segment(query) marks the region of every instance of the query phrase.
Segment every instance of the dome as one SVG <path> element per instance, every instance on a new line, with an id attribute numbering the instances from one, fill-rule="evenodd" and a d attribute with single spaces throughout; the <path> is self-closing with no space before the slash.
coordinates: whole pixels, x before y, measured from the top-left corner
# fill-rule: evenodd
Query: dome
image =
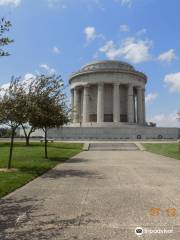
<path id="1" fill-rule="evenodd" d="M 134 67 L 131 65 L 125 62 L 119 61 L 115 61 L 107 60 L 105 61 L 98 61 L 87 64 L 82 67 L 80 71 L 85 71 L 102 70 L 106 70 L 110 69 L 119 70 L 127 70 L 134 71 Z"/>
<path id="2" fill-rule="evenodd" d="M 147 78 L 145 74 L 136 70 L 132 65 L 126 62 L 114 60 L 103 60 L 101 61 L 97 61 L 89 63 L 81 67 L 79 71 L 73 72 L 70 76 L 69 80 L 70 84 L 71 82 L 74 78 L 81 76 L 84 76 L 88 74 L 94 74 L 99 73 L 97 74 L 104 73 L 123 73 L 132 75 L 136 75 L 139 78 L 145 80 L 146 83 L 147 79 Z"/>

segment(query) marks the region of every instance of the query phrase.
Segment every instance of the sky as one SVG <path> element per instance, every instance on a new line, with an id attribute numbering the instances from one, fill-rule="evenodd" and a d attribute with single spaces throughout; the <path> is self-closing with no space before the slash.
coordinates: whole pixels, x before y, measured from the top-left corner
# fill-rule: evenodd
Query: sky
<path id="1" fill-rule="evenodd" d="M 118 60 L 125 61 L 133 65 L 135 69 L 144 72 L 148 77 L 148 82 L 146 88 L 146 108 L 147 122 L 151 121 L 156 122 L 158 126 L 180 126 L 176 114 L 180 107 L 180 24 L 180 0 L 65 0 L 0 0 L 0 17 L 4 17 L 12 22 L 12 28 L 8 34 L 15 42 L 6 48 L 12 56 L 0 58 L 0 86 L 7 84 L 10 80 L 12 75 L 27 78 L 37 73 L 57 73 L 61 75 L 66 85 L 68 86 L 68 79 L 71 73 L 78 70 L 81 66 L 92 61 L 99 60 Z"/>

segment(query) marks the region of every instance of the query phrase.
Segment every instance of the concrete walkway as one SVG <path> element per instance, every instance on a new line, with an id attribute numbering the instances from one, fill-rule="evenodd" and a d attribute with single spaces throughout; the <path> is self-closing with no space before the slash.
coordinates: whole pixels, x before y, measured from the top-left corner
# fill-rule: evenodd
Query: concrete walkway
<path id="1" fill-rule="evenodd" d="M 25 240 L 44 240 L 48 239 L 69 240 L 128 240 L 145 239 L 160 240 L 158 239 L 176 240 L 180 240 L 180 161 L 141 151 L 88 151 L 81 153 L 64 164 L 60 164 L 56 168 L 52 170 L 11 194 L 5 198 L 0 200 L 0 239 Z M 136 236 L 134 231 L 136 227 L 142 227 L 147 230 L 169 230 L 170 234 L 145 234 L 140 237 Z M 150 208 L 159 208 L 160 212 L 158 216 L 150 216 Z M 175 208 L 177 212 L 175 217 L 172 212 L 166 212 L 170 208 Z"/>

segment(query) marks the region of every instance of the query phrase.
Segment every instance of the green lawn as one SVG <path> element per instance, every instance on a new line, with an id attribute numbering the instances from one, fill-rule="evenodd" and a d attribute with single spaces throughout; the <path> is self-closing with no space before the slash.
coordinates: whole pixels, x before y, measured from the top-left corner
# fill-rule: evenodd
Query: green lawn
<path id="1" fill-rule="evenodd" d="M 143 145 L 147 151 L 155 153 L 169 157 L 174 158 L 180 160 L 180 153 L 178 147 L 178 143 L 155 143 L 149 144 L 151 143 L 147 143 L 143 144 Z"/>
<path id="2" fill-rule="evenodd" d="M 65 161 L 81 151 L 82 149 L 82 144 L 66 143 L 48 143 L 48 151 L 49 159 L 47 160 L 44 159 L 44 147 L 39 143 L 33 143 L 28 147 L 25 146 L 25 143 L 15 143 L 14 151 L 13 153 L 12 168 L 16 168 L 19 170 L 14 173 L 6 173 L 0 172 L 0 197 L 1 197 L 9 193 L 23 185 L 50 169 L 56 166 L 57 164 Z M 0 143 L 0 168 L 3 168 L 7 167 L 7 163 L 8 155 L 9 148 L 8 143 Z"/>

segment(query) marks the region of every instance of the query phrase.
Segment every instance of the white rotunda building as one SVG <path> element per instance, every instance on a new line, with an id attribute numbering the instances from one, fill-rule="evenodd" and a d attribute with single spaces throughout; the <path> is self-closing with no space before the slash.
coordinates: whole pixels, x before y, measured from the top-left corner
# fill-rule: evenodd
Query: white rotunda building
<path id="1" fill-rule="evenodd" d="M 146 124 L 145 97 L 145 89 L 147 81 L 147 78 L 145 74 L 136 70 L 132 65 L 121 61 L 107 61 L 99 61 L 87 64 L 78 71 L 71 75 L 69 81 L 71 93 L 72 105 L 72 119 L 71 123 L 58 129 L 49 129 L 48 136 L 50 138 L 70 140 L 110 140 L 155 139 L 176 139 L 180 138 L 180 128 L 161 127 L 157 127 L 151 124 Z"/>
<path id="2" fill-rule="evenodd" d="M 105 126 L 138 125 L 142 126 L 146 125 L 145 102 L 145 86 L 147 82 L 147 78 L 145 74 L 134 69 L 133 65 L 120 61 L 99 61 L 87 64 L 78 71 L 72 74 L 69 81 L 70 85 L 72 100 L 72 126 Z"/>

